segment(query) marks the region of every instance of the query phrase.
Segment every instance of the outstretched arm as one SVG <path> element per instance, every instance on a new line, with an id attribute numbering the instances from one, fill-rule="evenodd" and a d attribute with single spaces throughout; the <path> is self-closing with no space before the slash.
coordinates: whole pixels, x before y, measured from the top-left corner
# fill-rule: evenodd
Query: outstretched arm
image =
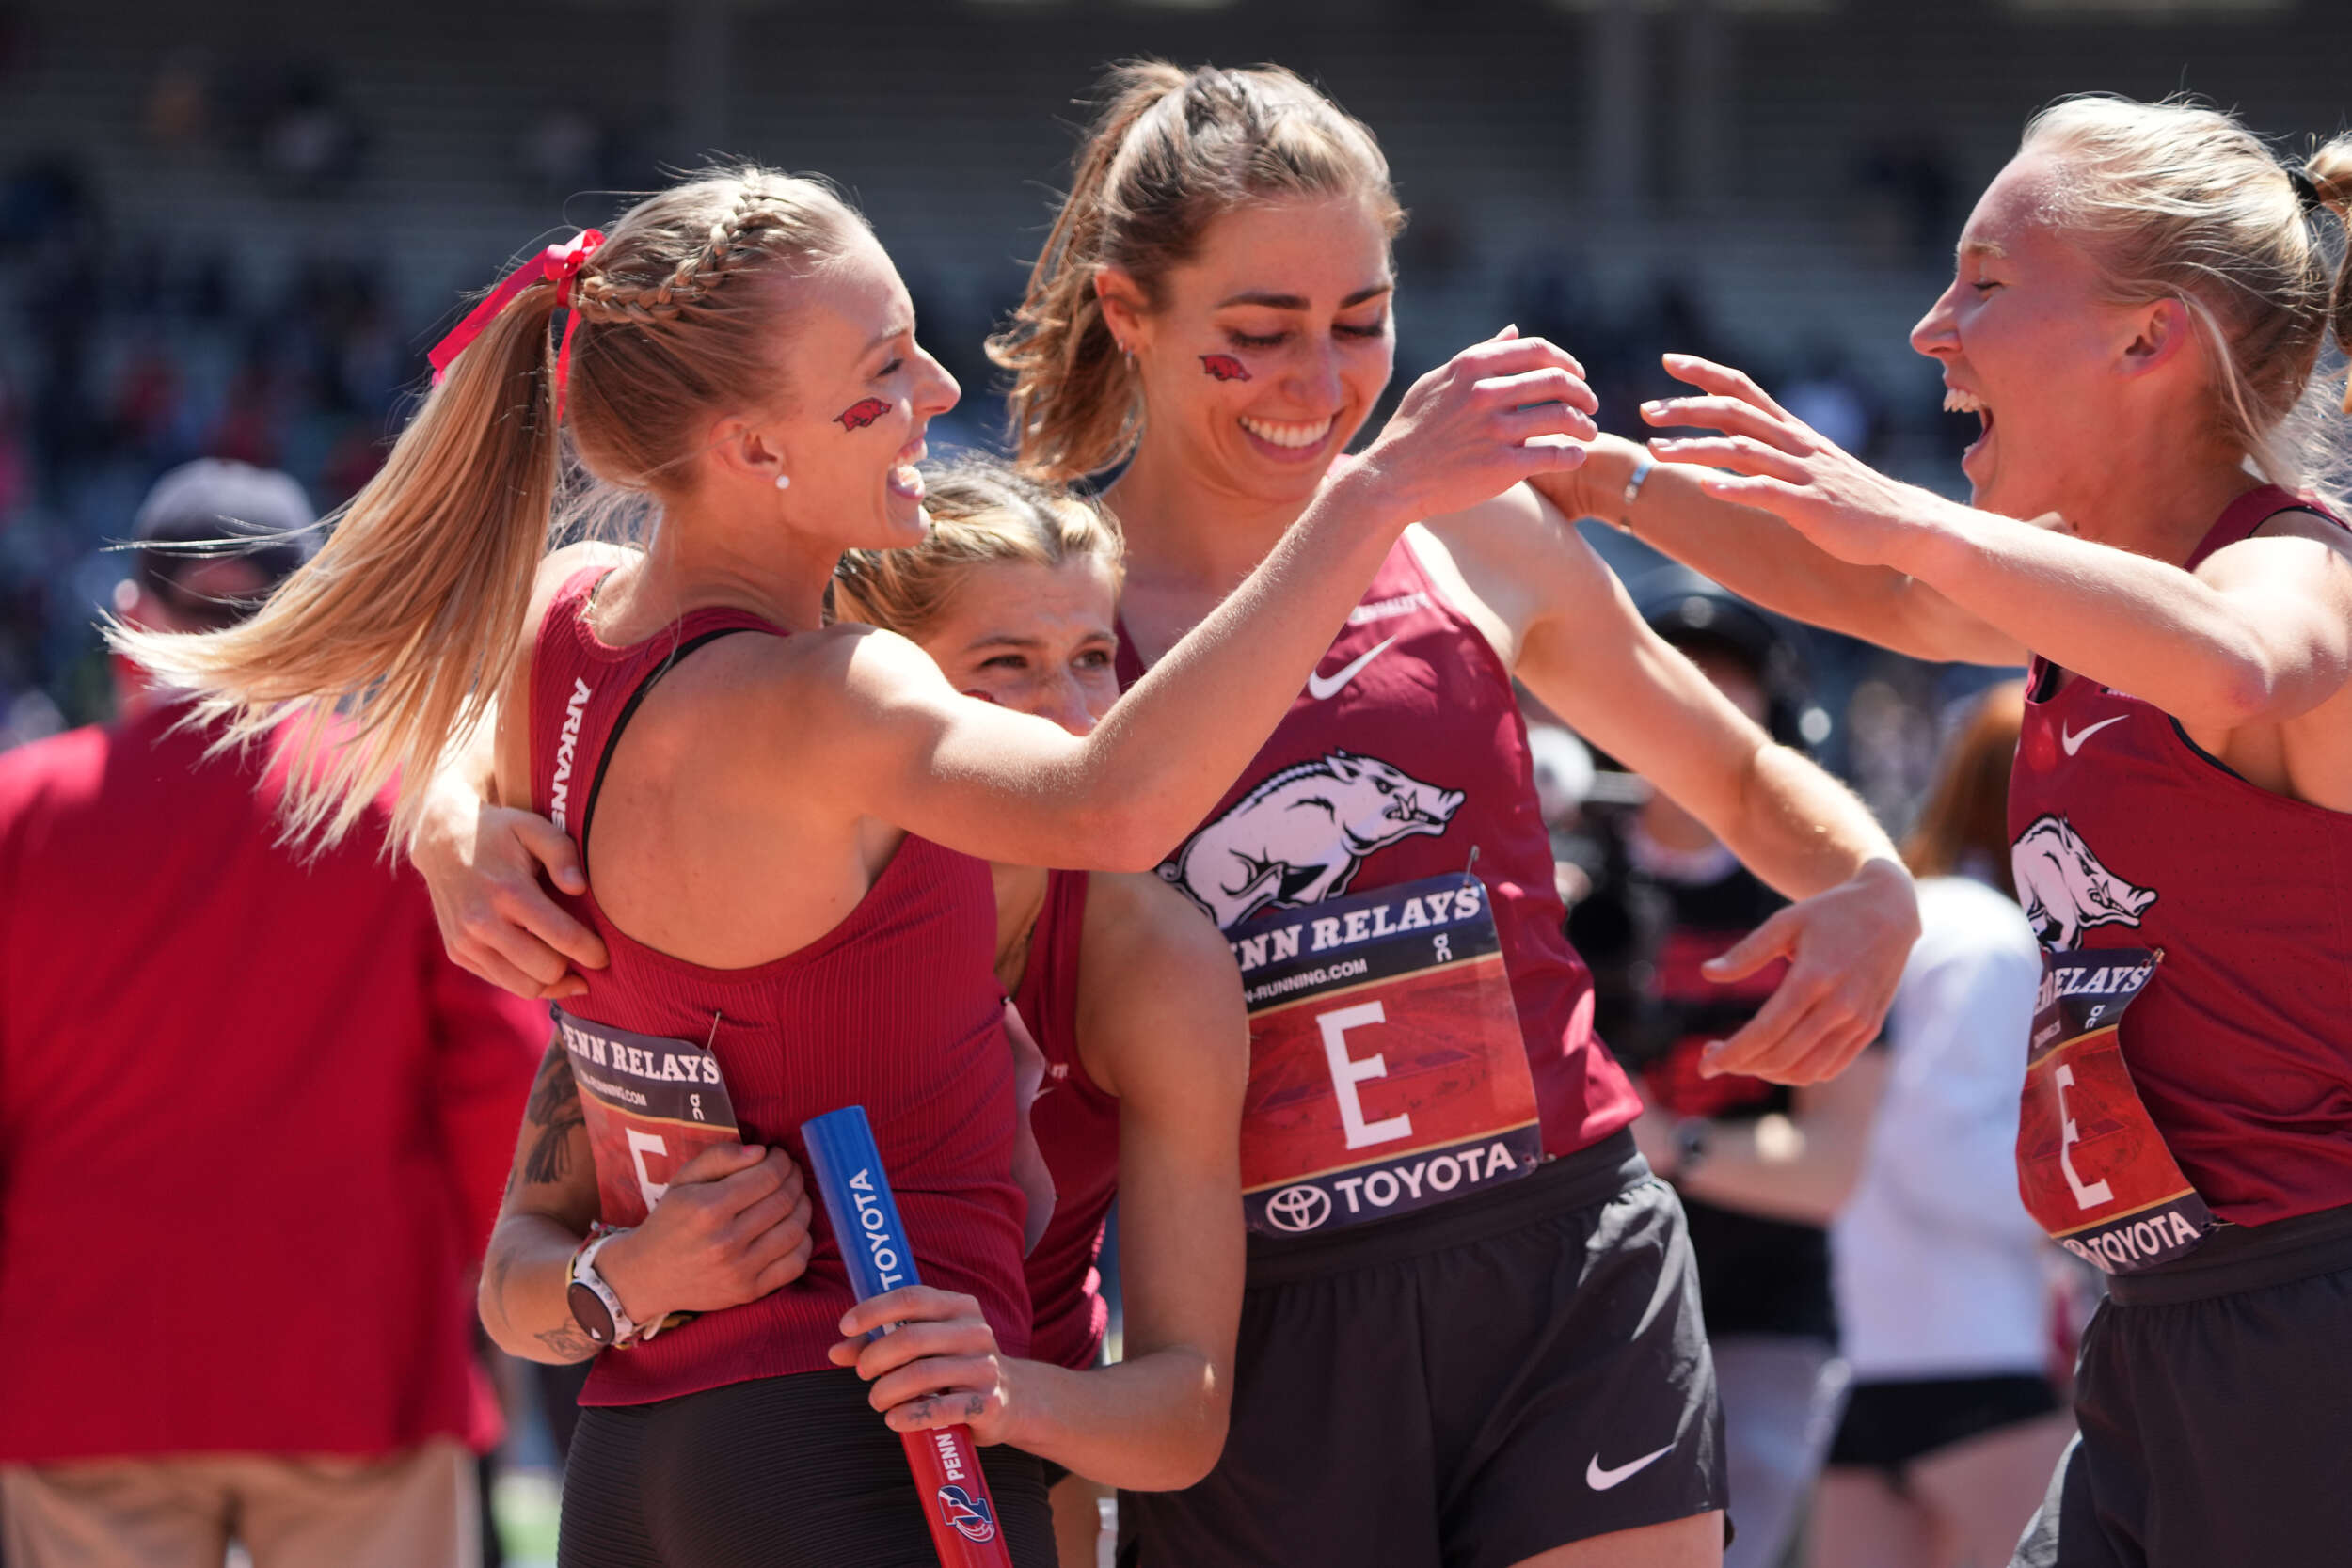
<path id="1" fill-rule="evenodd" d="M 1909 879 L 1888 839 L 1859 800 L 1812 763 L 1772 741 L 1726 700 L 1687 658 L 1646 627 L 1614 577 L 1559 512 L 1523 490 L 1432 528 L 1472 591 L 1517 638 L 1515 673 L 1580 734 L 1643 774 L 1713 832 L 1760 878 L 1795 901 L 1708 967 L 1715 979 L 1733 980 L 1784 956 L 1793 961 L 1787 976 L 1756 1018 L 1708 1056 L 1709 1068 L 1801 1085 L 1835 1075 L 1876 1036 L 1919 925 Z M 1510 522 L 1512 513 L 1538 512 L 1534 521 Z"/>
<path id="2" fill-rule="evenodd" d="M 2006 666 L 2024 662 L 2026 651 L 2017 641 L 1920 581 L 1888 567 L 1859 565 L 1835 557 L 1769 512 L 1712 494 L 1703 485 L 1708 470 L 1672 461 L 1654 464 L 1629 507 L 1622 497 L 1638 466 L 1650 455 L 1640 446 L 1613 436 L 1595 441 L 1583 469 L 1534 477 L 1530 484 L 1570 517 L 1592 516 L 1625 527 L 1634 537 L 1775 612 L 1923 659 Z M 1652 404 L 1643 413 L 1658 424 L 1677 423 L 1665 404 Z"/>
<path id="3" fill-rule="evenodd" d="M 1498 339 L 1473 346 L 1418 381 L 1374 446 L 1328 478 L 1308 508 L 1249 577 L 1125 694 L 1109 716 L 1082 741 L 1044 721 L 964 700 L 915 646 L 888 633 L 834 634 L 839 668 L 804 687 L 817 712 L 800 706 L 778 734 L 779 760 L 802 782 L 831 788 L 846 817 L 869 816 L 984 859 L 1086 869 L 1147 870 L 1197 824 L 1273 731 L 1400 532 L 1414 518 L 1483 501 L 1531 473 L 1580 463 L 1594 402 L 1572 357 L 1541 340 Z"/>
<path id="4" fill-rule="evenodd" d="M 1929 585 L 1959 609 L 2069 670 L 2134 693 L 2193 728 L 2227 731 L 2251 723 L 2290 721 L 2339 694 L 2352 679 L 2352 540 L 2316 517 L 2280 518 L 2259 536 L 2219 550 L 2193 574 L 2169 563 L 2081 539 L 2064 531 L 1975 510 L 1878 474 L 1787 413 L 1743 373 L 1701 360 L 1677 359 L 1672 368 L 1707 395 L 1668 401 L 1658 422 L 1712 426 L 1719 436 L 1655 443 L 1661 459 L 1731 468 L 1698 480 L 1708 495 L 1769 511 L 1826 553 L 1860 567 L 1888 569 Z"/>

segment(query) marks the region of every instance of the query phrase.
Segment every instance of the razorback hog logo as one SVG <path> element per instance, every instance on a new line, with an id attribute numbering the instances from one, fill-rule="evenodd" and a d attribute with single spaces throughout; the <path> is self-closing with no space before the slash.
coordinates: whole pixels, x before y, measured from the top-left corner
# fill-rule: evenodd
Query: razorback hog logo
<path id="1" fill-rule="evenodd" d="M 1249 381 L 1251 377 L 1246 366 L 1234 356 L 1223 353 L 1200 356 L 1205 372 L 1218 381 Z"/>
<path id="2" fill-rule="evenodd" d="M 848 432 L 871 425 L 889 410 L 890 405 L 882 400 L 869 397 L 859 402 L 835 417 Z"/>
<path id="3" fill-rule="evenodd" d="M 1290 767 L 1268 777 L 1217 818 L 1204 826 L 1158 871 L 1163 878 L 1189 895 L 1225 929 L 1268 904 L 1293 906 L 1314 903 L 1345 892 L 1363 858 L 1378 848 L 1416 834 L 1441 835 L 1465 799 L 1463 792 L 1428 784 L 1378 759 L 1336 750 L 1322 758 Z"/>
<path id="4" fill-rule="evenodd" d="M 996 1528 L 987 1499 L 975 1497 L 961 1486 L 950 1484 L 938 1489 L 937 1497 L 944 1517 L 960 1534 L 976 1543 L 986 1543 L 995 1538 Z"/>
<path id="5" fill-rule="evenodd" d="M 2138 927 L 2142 913 L 2159 897 L 2156 890 L 2136 886 L 2105 867 L 2063 816 L 2045 813 L 2026 827 L 2012 846 L 2012 872 L 2019 898 L 2045 945 L 2063 950 L 2074 948 L 2084 928 L 2106 923 Z"/>

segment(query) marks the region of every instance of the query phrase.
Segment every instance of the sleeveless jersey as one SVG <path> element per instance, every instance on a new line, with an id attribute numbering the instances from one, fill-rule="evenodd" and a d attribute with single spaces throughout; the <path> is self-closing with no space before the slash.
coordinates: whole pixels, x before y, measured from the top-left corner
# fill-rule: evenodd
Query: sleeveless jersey
<path id="1" fill-rule="evenodd" d="M 1400 538 L 1283 721 L 1203 825 L 1159 871 L 1228 929 L 1264 911 L 1469 872 L 1484 883 L 1533 1084 L 1543 1152 L 1559 1157 L 1590 1146 L 1634 1120 L 1640 1104 L 1628 1078 L 1594 1034 L 1592 976 L 1566 941 L 1548 831 L 1540 816 L 1524 722 L 1508 672 L 1484 635 L 1445 600 L 1406 541 Z M 1122 634 L 1119 666 L 1123 686 L 1141 677 L 1141 660 Z"/>
<path id="2" fill-rule="evenodd" d="M 1097 1359 L 1108 1322 L 1097 1264 L 1118 1178 L 1120 1101 L 1091 1082 L 1081 1060 L 1076 1035 L 1081 951 L 1089 876 L 1082 872 L 1050 872 L 1049 893 L 1033 930 L 1026 967 L 1013 1000 L 1047 1062 L 1046 1078 L 1029 1111 L 1032 1131 L 1055 1182 L 1056 1206 L 1046 1230 L 1027 1258 L 1025 1269 L 1033 1314 L 1031 1357 L 1079 1370 L 1091 1367 Z"/>
<path id="3" fill-rule="evenodd" d="M 620 931 L 590 894 L 564 902 L 607 942 L 611 962 L 565 1009 L 598 1025 L 707 1048 L 718 1063 L 744 1143 L 782 1147 L 806 1170 L 802 1121 L 851 1103 L 866 1107 L 927 1285 L 976 1297 L 1008 1354 L 1025 1354 L 1030 1321 L 1021 1270 L 1025 1201 L 1011 1175 L 1015 1111 L 1012 1063 L 993 967 L 996 914 L 987 864 L 909 834 L 857 907 L 833 930 L 793 954 L 744 969 L 711 969 L 660 953 Z M 650 641 L 624 649 L 602 642 L 587 625 L 588 604 L 606 569 L 590 567 L 564 583 L 538 633 L 532 674 L 532 802 L 586 851 L 596 793 L 615 742 L 644 690 L 700 643 L 728 633 L 786 635 L 746 611 L 696 610 Z M 821 1222 L 804 1276 L 758 1301 L 702 1316 L 628 1349 L 598 1355 L 581 1402 L 590 1405 L 635 1404 L 755 1378 L 826 1370 L 840 1317 L 854 1301 L 836 1240 Z"/>
<path id="4" fill-rule="evenodd" d="M 2008 808 L 2018 897 L 2048 950 L 2131 948 L 2161 953 L 2151 978 L 2122 1017 L 2117 1038 L 2142 1102 L 2183 1171 L 2217 1214 L 2240 1224 L 2265 1224 L 2352 1201 L 2352 817 L 2254 786 L 2197 748 L 2169 716 L 2148 702 L 2080 676 L 2058 688 L 2059 671 L 2036 657 Z M 2188 564 L 2246 538 L 2272 515 L 2311 504 L 2269 485 L 2249 492 L 2227 507 Z"/>

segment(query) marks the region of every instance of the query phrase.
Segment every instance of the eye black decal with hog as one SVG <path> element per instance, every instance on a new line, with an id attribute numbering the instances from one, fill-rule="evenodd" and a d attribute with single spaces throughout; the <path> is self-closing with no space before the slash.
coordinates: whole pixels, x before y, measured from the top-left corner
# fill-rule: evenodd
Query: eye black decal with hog
<path id="1" fill-rule="evenodd" d="M 1267 905 L 1310 905 L 1345 892 L 1365 855 L 1416 834 L 1441 835 L 1465 799 L 1464 793 L 1424 783 L 1378 759 L 1335 750 L 1322 758 L 1290 767 L 1269 776 L 1221 816 L 1202 828 L 1159 868 L 1160 877 L 1185 892 L 1225 929 Z"/>
<path id="2" fill-rule="evenodd" d="M 2063 816 L 2044 813 L 2026 827 L 2012 846 L 2012 871 L 2018 897 L 2044 945 L 2062 950 L 2074 948 L 2084 928 L 2107 923 L 2137 927 L 2142 914 L 2159 896 L 2157 890 L 2136 886 L 2106 867 Z"/>

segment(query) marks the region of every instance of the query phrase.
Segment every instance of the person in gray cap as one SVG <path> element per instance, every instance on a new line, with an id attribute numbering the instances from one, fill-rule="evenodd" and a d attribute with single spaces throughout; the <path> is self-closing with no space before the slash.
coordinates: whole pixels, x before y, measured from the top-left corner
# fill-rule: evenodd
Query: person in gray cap
<path id="1" fill-rule="evenodd" d="M 155 629 L 209 631 L 244 619 L 275 585 L 313 553 L 317 531 L 313 512 L 299 483 L 288 475 L 233 461 L 206 457 L 171 469 L 152 487 L 134 520 L 135 572 L 116 589 L 115 609 L 123 618 Z"/>
<path id="2" fill-rule="evenodd" d="M 13 1568 L 215 1568 L 239 1540 L 258 1568 L 478 1563 L 482 1545 L 470 1446 L 494 1439 L 497 1417 L 472 1362 L 468 1276 L 482 1253 L 547 1022 L 544 1014 L 461 973 L 444 958 L 422 884 L 380 858 L 365 833 L 307 859 L 280 843 L 275 813 L 291 760 L 276 743 L 214 752 L 216 729 L 121 665 L 119 718 L 0 753 L 0 1338 L 16 1348 L 0 1388 L 0 1556 Z M 312 514 L 294 481 L 240 464 L 205 460 L 167 474 L 136 515 L 136 565 L 115 600 L 122 619 L 174 631 L 233 625 L 309 554 Z"/>

